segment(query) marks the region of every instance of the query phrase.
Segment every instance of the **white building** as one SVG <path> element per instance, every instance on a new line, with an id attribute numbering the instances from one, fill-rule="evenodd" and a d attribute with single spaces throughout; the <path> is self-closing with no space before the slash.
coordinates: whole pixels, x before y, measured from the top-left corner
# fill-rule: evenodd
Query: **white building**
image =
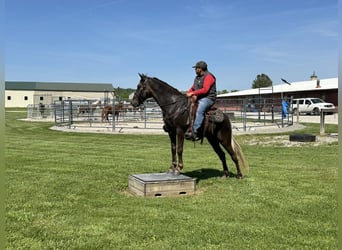
<path id="1" fill-rule="evenodd" d="M 55 82 L 33 82 L 11 81 L 5 81 L 5 107 L 26 107 L 29 105 L 36 105 L 40 103 L 49 105 L 54 103 L 54 101 L 60 101 L 70 99 L 78 100 L 95 99 L 99 99 L 101 100 L 111 98 L 109 94 L 114 92 L 113 84 L 107 83 L 77 83 Z"/>

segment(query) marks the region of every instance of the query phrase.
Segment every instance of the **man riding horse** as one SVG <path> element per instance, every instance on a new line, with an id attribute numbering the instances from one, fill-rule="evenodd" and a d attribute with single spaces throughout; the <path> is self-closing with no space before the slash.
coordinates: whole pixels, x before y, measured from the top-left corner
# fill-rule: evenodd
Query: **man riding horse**
<path id="1" fill-rule="evenodd" d="M 189 103 L 189 98 L 175 88 L 163 81 L 155 77 L 149 77 L 140 73 L 140 80 L 137 86 L 132 102 L 133 107 L 137 107 L 144 103 L 146 99 L 153 97 L 156 101 L 162 110 L 165 131 L 168 133 L 171 145 L 171 165 L 168 170 L 168 172 L 176 175 L 180 174 L 184 166 L 183 161 L 183 155 L 184 137 L 185 133 L 191 125 L 189 117 L 194 110 Z M 202 136 L 206 137 L 208 141 L 218 156 L 222 163 L 223 171 L 223 176 L 227 177 L 231 176 L 226 161 L 225 154 L 221 146 L 230 154 L 231 158 L 234 162 L 237 170 L 236 177 L 243 178 L 242 168 L 244 170 L 248 168 L 248 163 L 245 159 L 242 149 L 232 134 L 232 125 L 230 119 L 224 112 L 217 110 L 214 112 L 221 115 L 206 115 Z M 207 76 L 202 78 L 202 82 L 206 81 Z M 195 85 L 193 91 L 196 95 Z"/>
<path id="2" fill-rule="evenodd" d="M 187 96 L 192 98 L 193 103 L 194 102 L 198 101 L 198 105 L 195 120 L 193 124 L 192 131 L 188 130 L 185 134 L 185 138 L 189 140 L 197 140 L 201 139 L 200 131 L 199 131 L 201 127 L 206 113 L 211 106 L 215 103 L 217 94 L 216 89 L 216 79 L 214 75 L 208 71 L 207 63 L 203 61 L 198 61 L 193 68 L 195 68 L 196 76 L 193 84 L 187 92 Z"/>

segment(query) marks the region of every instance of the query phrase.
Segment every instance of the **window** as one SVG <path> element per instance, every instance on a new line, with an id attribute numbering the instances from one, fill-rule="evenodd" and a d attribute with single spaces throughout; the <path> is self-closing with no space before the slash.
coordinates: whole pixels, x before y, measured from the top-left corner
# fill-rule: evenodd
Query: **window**
<path id="1" fill-rule="evenodd" d="M 62 101 L 63 99 L 63 97 L 61 95 L 59 98 L 59 101 Z"/>
<path id="2" fill-rule="evenodd" d="M 7 96 L 7 100 L 11 100 L 11 96 Z"/>
<path id="3" fill-rule="evenodd" d="M 45 98 L 41 96 L 40 99 L 40 101 L 43 101 L 44 99 Z"/>
<path id="4" fill-rule="evenodd" d="M 28 100 L 28 96 L 24 96 L 24 100 L 27 101 Z"/>

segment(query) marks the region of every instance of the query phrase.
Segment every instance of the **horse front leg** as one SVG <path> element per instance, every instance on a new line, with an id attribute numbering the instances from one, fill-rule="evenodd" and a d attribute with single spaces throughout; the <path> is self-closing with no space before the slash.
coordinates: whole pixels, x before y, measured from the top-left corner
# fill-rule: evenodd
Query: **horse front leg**
<path id="1" fill-rule="evenodd" d="M 174 174 L 176 174 L 177 163 L 176 152 L 176 134 L 169 132 L 169 136 L 171 144 L 171 150 L 172 162 L 170 167 L 169 168 L 168 172 Z"/>
<path id="2" fill-rule="evenodd" d="M 176 169 L 177 170 L 177 174 L 180 174 L 182 171 L 184 166 L 183 163 L 183 155 L 184 137 L 184 132 L 179 132 L 177 135 L 177 151 L 178 161 L 178 165 Z"/>

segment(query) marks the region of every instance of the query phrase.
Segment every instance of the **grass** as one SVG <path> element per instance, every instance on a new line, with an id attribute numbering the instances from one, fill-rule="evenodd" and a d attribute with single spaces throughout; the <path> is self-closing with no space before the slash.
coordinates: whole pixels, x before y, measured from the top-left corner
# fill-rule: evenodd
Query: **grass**
<path id="1" fill-rule="evenodd" d="M 7 190 L 6 215 L 7 249 L 337 249 L 337 143 L 311 147 L 309 143 L 301 147 L 285 147 L 269 144 L 262 147 L 248 144 L 251 139 L 263 141 L 266 135 L 242 135 L 237 137 L 250 164 L 250 169 L 245 179 L 220 179 L 222 168 L 217 156 L 208 145 L 186 143 L 184 155 L 185 166 L 184 174 L 198 178 L 197 195 L 172 198 L 146 198 L 131 196 L 127 191 L 129 174 L 160 172 L 166 171 L 170 163 L 170 147 L 167 135 L 145 135 L 66 133 L 49 130 L 51 123 L 26 122 L 17 119 L 27 116 L 22 112 L 6 112 L 6 168 Z M 308 124 L 301 133 L 319 134 L 319 125 Z M 337 133 L 337 125 L 326 126 L 327 133 Z M 230 169 L 235 173 L 232 161 L 227 159 Z"/>

